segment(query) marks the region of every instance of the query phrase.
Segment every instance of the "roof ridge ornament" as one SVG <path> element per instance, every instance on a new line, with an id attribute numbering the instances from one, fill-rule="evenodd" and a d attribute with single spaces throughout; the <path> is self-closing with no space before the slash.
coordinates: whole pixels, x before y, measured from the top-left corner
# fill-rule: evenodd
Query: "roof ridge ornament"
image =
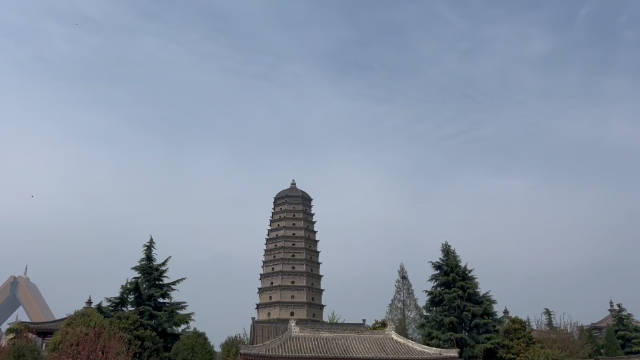
<path id="1" fill-rule="evenodd" d="M 296 320 L 292 319 L 290 319 L 288 325 L 289 330 L 293 336 L 299 334 L 300 330 L 296 324 Z"/>
<path id="2" fill-rule="evenodd" d="M 294 188 L 298 187 L 296 185 L 296 183 L 295 179 L 292 179 L 290 186 L 290 187 Z"/>

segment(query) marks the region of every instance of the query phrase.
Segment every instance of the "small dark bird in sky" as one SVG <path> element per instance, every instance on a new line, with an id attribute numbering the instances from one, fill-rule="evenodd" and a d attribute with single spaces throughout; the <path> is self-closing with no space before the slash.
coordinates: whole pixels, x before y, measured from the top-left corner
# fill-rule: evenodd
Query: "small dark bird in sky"
<path id="1" fill-rule="evenodd" d="M 35 196 L 33 193 L 31 196 L 32 199 L 36 197 Z"/>

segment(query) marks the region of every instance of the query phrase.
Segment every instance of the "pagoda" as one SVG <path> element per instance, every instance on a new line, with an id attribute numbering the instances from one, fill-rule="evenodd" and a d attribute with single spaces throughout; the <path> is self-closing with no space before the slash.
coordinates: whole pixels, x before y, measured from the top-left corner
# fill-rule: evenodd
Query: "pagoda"
<path id="1" fill-rule="evenodd" d="M 252 317 L 249 344 L 241 346 L 239 360 L 290 360 L 294 359 L 317 360 L 453 360 L 459 358 L 457 349 L 439 349 L 418 344 L 395 333 L 392 327 L 382 330 L 373 330 L 368 327 L 365 319 L 360 323 L 332 323 L 323 321 L 323 306 L 318 243 L 312 209 L 312 198 L 305 192 L 297 188 L 295 179 L 288 188 L 281 191 L 275 196 L 266 240 L 260 284 L 258 290 L 257 319 Z"/>
<path id="2" fill-rule="evenodd" d="M 292 320 L 322 321 L 324 306 L 322 302 L 322 294 L 318 242 L 316 235 L 314 216 L 312 209 L 312 198 L 304 191 L 298 188 L 294 179 L 288 188 L 281 191 L 275 196 L 267 234 L 258 291 L 259 301 L 256 307 L 258 321 L 278 322 Z"/>

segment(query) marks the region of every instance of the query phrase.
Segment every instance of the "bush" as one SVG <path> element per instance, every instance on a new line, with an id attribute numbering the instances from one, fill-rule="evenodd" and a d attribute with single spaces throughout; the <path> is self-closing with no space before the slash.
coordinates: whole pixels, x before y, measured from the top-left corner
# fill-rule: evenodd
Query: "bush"
<path id="1" fill-rule="evenodd" d="M 240 351 L 240 346 L 248 344 L 248 339 L 246 334 L 237 334 L 232 336 L 227 337 L 220 347 L 221 356 L 221 360 L 234 360 L 238 359 Z"/>
<path id="2" fill-rule="evenodd" d="M 169 357 L 173 360 L 212 360 L 216 359 L 216 354 L 212 345 L 204 332 L 201 332 L 196 329 L 183 333 L 173 347 Z"/>
<path id="3" fill-rule="evenodd" d="M 113 326 L 110 321 L 106 320 L 92 308 L 86 308 L 78 311 L 68 319 L 54 336 L 47 347 L 48 360 L 128 360 L 132 358 L 132 353 L 126 335 Z"/>
<path id="4" fill-rule="evenodd" d="M 5 347 L 0 347 L 0 360 L 43 360 L 44 358 L 42 353 L 33 336 L 28 333 L 24 327 L 10 327 L 7 331 L 7 335 L 10 337 Z"/>

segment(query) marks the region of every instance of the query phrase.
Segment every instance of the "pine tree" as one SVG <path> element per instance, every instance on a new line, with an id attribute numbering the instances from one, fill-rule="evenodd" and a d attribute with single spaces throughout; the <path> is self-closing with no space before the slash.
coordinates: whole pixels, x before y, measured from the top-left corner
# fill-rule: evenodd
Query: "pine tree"
<path id="1" fill-rule="evenodd" d="M 584 350 L 586 357 L 590 359 L 594 359 L 602 355 L 602 345 L 599 340 L 589 328 L 580 325 L 578 339 L 582 346 Z"/>
<path id="2" fill-rule="evenodd" d="M 182 278 L 172 281 L 167 281 L 168 264 L 170 257 L 160 262 L 157 261 L 155 253 L 155 242 L 151 236 L 143 248 L 143 256 L 132 269 L 137 274 L 122 285 L 118 296 L 107 299 L 107 306 L 99 305 L 99 310 L 104 311 L 106 316 L 115 317 L 140 341 L 145 344 L 151 342 L 144 340 L 155 335 L 161 340 L 163 352 L 168 353 L 179 339 L 181 330 L 192 321 L 193 314 L 184 312 L 187 307 L 186 303 L 181 301 L 174 301 L 172 294 L 177 290 L 177 285 L 186 279 Z M 129 314 L 135 315 L 135 322 L 131 321 Z M 126 317 L 123 313 L 128 313 Z"/>
<path id="3" fill-rule="evenodd" d="M 613 330 L 622 350 L 626 355 L 635 354 L 640 354 L 640 326 L 636 323 L 632 314 L 630 313 L 619 303 L 612 315 L 614 321 Z"/>
<path id="4" fill-rule="evenodd" d="M 386 319 L 394 326 L 397 333 L 402 336 L 413 339 L 417 339 L 420 335 L 418 328 L 422 315 L 422 310 L 418 304 L 413 288 L 403 263 L 401 263 L 398 272 L 398 277 L 395 284 L 395 292 L 387 309 Z"/>
<path id="5" fill-rule="evenodd" d="M 624 355 L 622 349 L 616 337 L 614 329 L 611 327 L 607 327 L 602 347 L 603 349 L 603 354 L 608 357 L 612 357 Z"/>
<path id="6" fill-rule="evenodd" d="M 498 319 L 494 307 L 495 302 L 488 292 L 480 293 L 478 282 L 472 270 L 466 264 L 462 266 L 460 258 L 456 252 L 446 241 L 441 248 L 441 257 L 436 261 L 430 262 L 434 272 L 429 279 L 432 284 L 432 288 L 426 291 L 427 299 L 424 309 L 425 314 L 420 326 L 423 341 L 426 345 L 449 348 L 454 347 L 460 349 L 460 356 L 465 359 L 471 359 L 490 358 L 495 356 L 497 337 L 497 329 Z"/>
<path id="7" fill-rule="evenodd" d="M 544 308 L 543 313 L 542 312 L 544 319 L 545 327 L 547 330 L 551 330 L 555 329 L 555 313 L 551 310 L 548 308 Z"/>

